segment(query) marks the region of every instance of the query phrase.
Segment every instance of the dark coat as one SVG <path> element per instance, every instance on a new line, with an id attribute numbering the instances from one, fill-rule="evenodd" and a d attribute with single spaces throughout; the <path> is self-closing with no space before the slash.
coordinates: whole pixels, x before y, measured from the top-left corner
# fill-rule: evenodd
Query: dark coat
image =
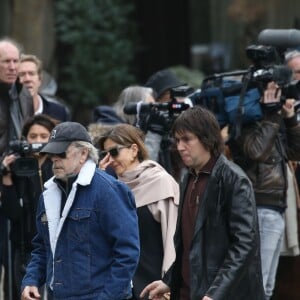
<path id="1" fill-rule="evenodd" d="M 10 237 L 15 247 L 20 247 L 22 241 L 24 242 L 25 250 L 30 253 L 31 249 L 31 241 L 36 233 L 36 229 L 35 222 L 37 206 L 40 195 L 43 190 L 42 184 L 53 176 L 52 165 L 51 159 L 47 158 L 41 167 L 41 170 L 36 169 L 35 172 L 31 170 L 29 171 L 33 173 L 28 176 L 18 176 L 13 173 L 13 180 L 14 184 L 7 186 L 3 185 L 1 200 L 1 209 L 5 216 L 11 220 L 11 228 Z M 21 207 L 20 200 L 22 198 L 23 205 Z M 25 168 L 25 161 L 24 159 L 23 167 Z"/>
<path id="2" fill-rule="evenodd" d="M 8 145 L 10 140 L 17 139 L 21 139 L 21 133 L 22 127 L 24 123 L 27 119 L 33 115 L 33 102 L 32 98 L 27 89 L 22 86 L 17 80 L 16 83 L 12 85 L 8 85 L 1 82 L 0 85 L 0 155 L 2 155 L 4 151 L 8 150 Z M 12 112 L 11 107 L 12 102 L 15 102 L 19 112 L 20 116 L 17 116 Z M 12 125 L 11 119 L 11 115 L 12 115 L 19 120 L 19 124 L 15 123 Z"/>
<path id="3" fill-rule="evenodd" d="M 46 114 L 53 118 L 54 118 L 62 122 L 69 121 L 71 120 L 71 117 L 69 109 L 64 105 L 52 99 L 48 99 L 50 98 L 43 95 L 40 95 L 42 99 L 43 103 L 43 114 Z"/>
<path id="4" fill-rule="evenodd" d="M 254 195 L 250 181 L 241 169 L 221 155 L 218 159 L 213 169 L 204 195 L 201 202 L 196 220 L 195 229 L 191 245 L 189 258 L 190 264 L 190 291 L 192 300 L 200 300 L 206 295 L 215 300 L 260 300 L 265 299 L 262 280 L 259 246 L 259 236 Z M 179 288 L 181 284 L 181 267 L 182 251 L 181 220 L 184 195 L 188 178 L 185 178 L 181 184 L 181 198 L 178 221 L 174 239 L 176 250 L 176 260 L 172 267 L 163 280 L 171 287 L 171 299 L 179 299 Z"/>
<path id="5" fill-rule="evenodd" d="M 243 127 L 241 136 L 235 141 L 230 141 L 230 148 L 234 161 L 242 167 L 252 182 L 255 194 L 256 204 L 259 206 L 270 206 L 277 207 L 284 211 L 286 204 L 287 178 L 286 167 L 288 160 L 300 161 L 300 124 L 297 123 L 296 116 L 289 119 L 283 119 L 280 115 L 269 116 L 267 115 L 264 120 L 248 124 Z"/>

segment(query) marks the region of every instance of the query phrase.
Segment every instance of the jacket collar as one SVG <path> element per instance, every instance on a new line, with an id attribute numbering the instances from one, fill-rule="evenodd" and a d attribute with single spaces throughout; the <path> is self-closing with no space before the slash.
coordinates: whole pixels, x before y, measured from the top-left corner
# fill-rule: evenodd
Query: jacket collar
<path id="1" fill-rule="evenodd" d="M 45 209 L 48 221 L 48 226 L 50 241 L 51 249 L 54 256 L 56 246 L 56 242 L 66 218 L 74 201 L 78 185 L 86 186 L 90 184 L 95 173 L 96 165 L 92 160 L 87 160 L 81 169 L 79 173 L 77 178 L 73 184 L 61 216 L 61 191 L 57 185 L 54 181 L 55 176 L 48 180 L 45 184 L 45 190 L 43 194 Z"/>

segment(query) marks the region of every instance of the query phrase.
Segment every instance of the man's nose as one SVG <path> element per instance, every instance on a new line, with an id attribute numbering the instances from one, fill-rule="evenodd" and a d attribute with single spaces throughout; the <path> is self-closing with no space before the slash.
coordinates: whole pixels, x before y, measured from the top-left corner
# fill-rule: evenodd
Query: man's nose
<path id="1" fill-rule="evenodd" d="M 31 76 L 27 73 L 25 73 L 22 77 L 22 79 L 24 82 L 29 81 L 31 80 Z"/>
<path id="2" fill-rule="evenodd" d="M 177 150 L 180 150 L 184 148 L 184 143 L 181 141 L 179 139 L 176 143 Z"/>
<path id="3" fill-rule="evenodd" d="M 12 61 L 10 61 L 9 64 L 9 68 L 12 69 L 16 69 L 18 64 L 16 62 Z"/>

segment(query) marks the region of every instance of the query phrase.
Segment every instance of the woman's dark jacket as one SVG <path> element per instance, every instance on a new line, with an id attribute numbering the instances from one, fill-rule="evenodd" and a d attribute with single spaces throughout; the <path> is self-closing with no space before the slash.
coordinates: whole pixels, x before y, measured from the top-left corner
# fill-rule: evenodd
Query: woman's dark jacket
<path id="1" fill-rule="evenodd" d="M 3 214 L 11 220 L 11 227 L 10 238 L 12 242 L 16 247 L 21 247 L 22 244 L 26 252 L 31 251 L 31 241 L 36 232 L 35 220 L 38 201 L 43 188 L 43 183 L 53 176 L 52 167 L 52 163 L 50 159 L 46 159 L 41 168 L 41 173 L 37 169 L 35 175 L 31 176 L 20 177 L 13 174 L 13 185 L 7 186 L 3 185 L 1 199 Z"/>
<path id="2" fill-rule="evenodd" d="M 265 299 L 262 281 L 259 245 L 259 238 L 256 209 L 252 186 L 248 178 L 240 168 L 221 155 L 218 159 L 213 169 L 196 218 L 195 230 L 191 244 L 189 259 L 190 265 L 190 290 L 191 300 L 199 300 L 206 295 L 215 300 L 260 300 Z M 184 195 L 188 179 L 186 176 L 181 183 L 181 198 L 176 232 L 174 238 L 176 250 L 176 261 L 163 279 L 171 288 L 171 299 L 179 299 L 179 293 L 181 282 L 182 238 L 181 220 Z"/>

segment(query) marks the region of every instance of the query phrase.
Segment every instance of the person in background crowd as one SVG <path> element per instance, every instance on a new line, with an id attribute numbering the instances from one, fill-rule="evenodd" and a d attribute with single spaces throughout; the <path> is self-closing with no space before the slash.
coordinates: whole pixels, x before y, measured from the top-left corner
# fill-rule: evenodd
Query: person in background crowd
<path id="1" fill-rule="evenodd" d="M 152 95 L 152 89 L 136 85 L 132 85 L 134 86 L 129 86 L 122 90 L 119 96 L 117 101 L 115 102 L 113 106 L 100 105 L 95 108 L 93 114 L 93 122 L 99 123 L 107 125 L 112 125 L 121 123 L 125 123 L 133 125 L 137 125 L 136 113 L 128 114 L 124 113 L 124 108 L 129 103 L 133 104 L 137 104 L 138 102 L 147 103 L 154 103 L 155 101 Z"/>
<path id="2" fill-rule="evenodd" d="M 244 172 L 237 165 L 230 161 L 223 155 L 224 145 L 218 122 L 212 112 L 200 106 L 196 106 L 183 111 L 173 124 L 172 133 L 175 139 L 178 152 L 189 171 L 183 179 L 180 188 L 180 200 L 176 230 L 174 238 L 176 253 L 176 261 L 161 281 L 155 281 L 144 288 L 141 294 L 141 298 L 149 293 L 149 299 L 160 299 L 164 293 L 171 291 L 171 299 L 190 299 L 213 300 L 229 299 L 234 300 L 265 300 L 261 271 L 259 247 L 259 235 L 255 199 L 251 182 Z"/>
<path id="3" fill-rule="evenodd" d="M 27 89 L 23 87 L 17 79 L 17 73 L 22 47 L 15 41 L 9 38 L 0 39 L 0 156 L 2 161 L 4 153 L 8 150 L 9 142 L 16 139 L 20 139 L 22 127 L 24 123 L 29 117 L 33 115 L 33 109 L 32 98 Z M 5 298 L 9 298 L 12 293 L 10 285 L 10 262 L 6 252 L 7 245 L 7 220 L 0 212 L 0 275 L 3 263 L 5 270 L 4 284 Z M 1 194 L 1 188 L 0 186 L 0 196 Z"/>
<path id="4" fill-rule="evenodd" d="M 293 79 L 296 80 L 300 80 L 300 51 L 298 50 L 291 50 L 293 51 L 288 51 L 285 55 L 285 64 L 292 70 L 293 74 Z M 298 186 L 298 189 L 300 189 L 300 169 L 299 162 L 294 160 L 293 165 L 295 170 L 295 174 Z M 300 116 L 299 103 L 300 99 L 296 99 L 298 102 L 298 106 L 297 104 L 298 109 L 296 112 L 298 123 L 300 120 Z"/>
<path id="5" fill-rule="evenodd" d="M 31 245 L 31 241 L 36 232 L 35 219 L 38 200 L 40 195 L 43 190 L 43 183 L 53 176 L 51 160 L 45 155 L 39 155 L 39 151 L 44 144 L 48 142 L 51 130 L 57 125 L 57 121 L 46 115 L 41 114 L 30 117 L 23 126 L 22 135 L 25 139 L 24 141 L 19 141 L 12 146 L 11 152 L 5 156 L 2 162 L 2 186 L 1 209 L 5 216 L 11 220 L 11 227 L 10 238 L 12 242 L 13 272 L 13 288 L 16 293 L 16 299 L 20 299 L 20 292 L 21 280 L 25 273 L 25 268 L 32 249 Z"/>
<path id="6" fill-rule="evenodd" d="M 147 104 L 153 103 L 156 101 L 153 97 L 153 89 L 144 87 L 136 85 L 132 85 L 127 87 L 123 89 L 118 98 L 118 99 L 113 106 L 108 106 L 102 105 L 95 108 L 93 118 L 93 123 L 89 125 L 89 131 L 94 139 L 94 143 L 97 143 L 97 138 L 102 135 L 105 130 L 109 129 L 111 125 L 122 123 L 127 123 L 139 127 L 143 126 L 140 121 L 140 115 L 134 109 L 128 114 L 124 112 L 124 108 L 130 104 L 134 106 L 134 104 L 138 105 L 138 103 Z M 156 145 L 159 147 L 160 140 L 157 141 L 157 134 L 150 129 L 147 132 L 145 142 L 151 159 L 156 160 L 156 157 L 159 150 Z M 161 139 L 161 135 L 158 135 L 158 138 Z"/>
<path id="7" fill-rule="evenodd" d="M 261 249 L 262 271 L 266 299 L 271 299 L 275 285 L 277 269 L 285 230 L 285 222 L 284 218 L 287 206 L 287 194 L 293 186 L 292 180 L 288 183 L 292 176 L 288 163 L 289 160 L 300 160 L 300 124 L 297 123 L 294 107 L 295 99 L 287 99 L 283 104 L 281 101 L 281 91 L 275 82 L 269 82 L 261 99 L 261 105 L 263 112 L 263 116 L 262 120 L 250 122 L 242 127 L 242 131 L 240 137 L 235 140 L 232 139 L 229 144 L 233 160 L 243 168 L 253 184 L 258 214 Z"/>
<path id="8" fill-rule="evenodd" d="M 293 78 L 296 80 L 300 80 L 300 51 L 298 50 L 291 50 L 293 51 L 288 51 L 285 55 L 285 64 L 292 70 L 293 74 Z"/>
<path id="9" fill-rule="evenodd" d="M 18 69 L 18 76 L 21 82 L 29 91 L 33 99 L 34 114 L 38 114 L 39 113 L 46 114 L 54 118 L 63 122 L 70 120 L 70 113 L 67 107 L 58 102 L 49 99 L 39 93 L 40 88 L 42 83 L 42 63 L 35 55 L 23 54 L 21 56 L 20 63 Z"/>
<path id="10" fill-rule="evenodd" d="M 173 262 L 175 258 L 175 251 L 173 241 L 177 218 L 177 208 L 179 197 L 179 189 L 178 185 L 172 177 L 157 163 L 148 159 L 147 151 L 143 142 L 144 134 L 137 128 L 128 124 L 120 124 L 115 126 L 103 136 L 99 139 L 99 145 L 102 150 L 102 159 L 99 165 L 101 169 L 106 169 L 109 165 L 113 168 L 119 180 L 127 184 L 134 194 L 136 203 L 139 220 L 139 228 L 141 247 L 141 252 L 140 259 L 137 270 L 133 278 L 133 291 L 134 299 L 139 299 L 140 293 L 145 285 L 153 281 L 162 278 Z"/>
<path id="11" fill-rule="evenodd" d="M 40 199 L 37 211 L 37 234 L 33 240 L 33 251 L 22 282 L 22 300 L 38 299 L 40 296 L 38 288 L 46 283 L 48 291 L 48 299 L 87 299 L 91 300 L 102 299 L 129 299 L 131 295 L 131 281 L 139 259 L 139 238 L 136 209 L 133 195 L 127 186 L 97 168 L 98 158 L 98 150 L 91 144 L 91 139 L 86 129 L 81 124 L 74 122 L 64 122 L 59 124 L 52 130 L 49 141 L 41 152 L 49 155 L 52 159 L 54 176 L 45 183 L 45 190 Z"/>
<path id="12" fill-rule="evenodd" d="M 179 181 L 184 167 L 178 154 L 171 141 L 169 135 L 171 125 L 173 121 L 173 117 L 168 116 L 168 111 L 163 114 L 157 112 L 149 115 L 146 122 L 143 130 L 146 132 L 150 130 L 149 138 L 146 135 L 146 145 L 149 150 L 151 159 L 155 160 L 162 164 L 169 173 L 173 175 L 176 180 Z M 184 85 L 170 69 L 164 69 L 158 71 L 150 76 L 145 85 L 145 86 L 153 89 L 154 98 L 157 103 L 164 103 L 173 101 L 180 102 L 185 102 L 190 106 L 192 106 L 191 100 L 187 98 L 181 99 L 175 98 L 173 94 L 172 89 L 180 87 Z"/>
<path id="13" fill-rule="evenodd" d="M 150 76 L 145 84 L 145 86 L 153 89 L 155 101 L 160 103 L 167 102 L 172 100 L 171 93 L 171 89 L 174 88 L 184 85 L 184 83 L 180 82 L 180 81 L 172 71 L 168 69 L 164 69 L 156 72 Z"/>

